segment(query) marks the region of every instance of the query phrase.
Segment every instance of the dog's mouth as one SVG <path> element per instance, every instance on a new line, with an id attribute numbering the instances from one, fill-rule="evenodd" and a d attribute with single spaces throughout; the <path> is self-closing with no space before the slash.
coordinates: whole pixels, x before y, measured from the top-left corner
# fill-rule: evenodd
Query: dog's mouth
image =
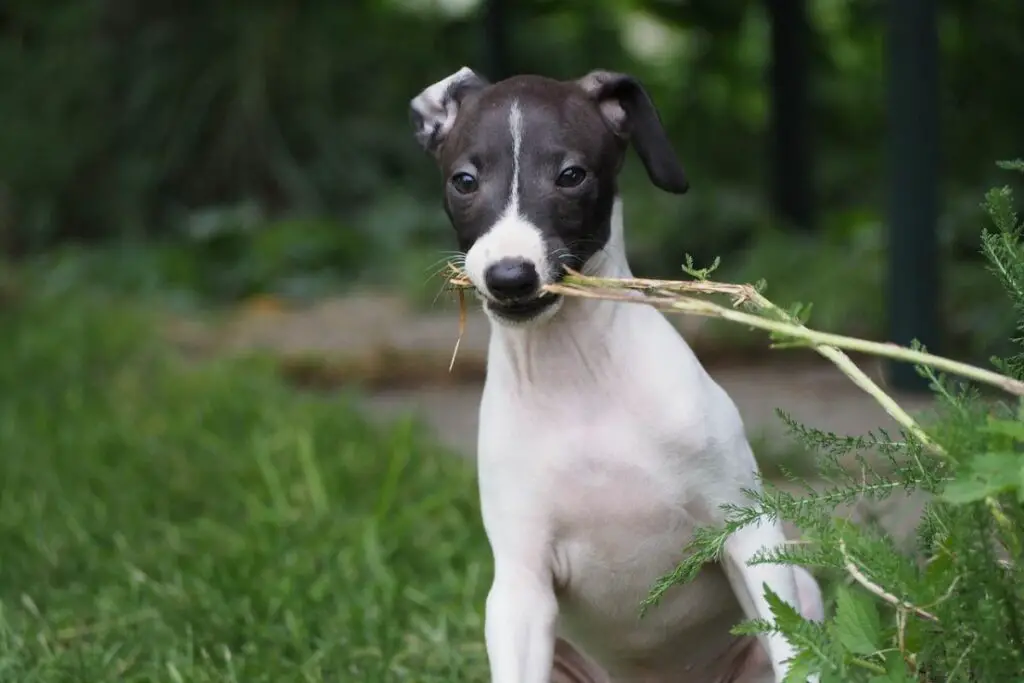
<path id="1" fill-rule="evenodd" d="M 562 296 L 548 293 L 541 293 L 536 296 L 526 299 L 507 301 L 498 301 L 490 298 L 486 298 L 486 307 L 492 314 L 511 322 L 520 323 L 529 321 L 539 316 L 560 302 Z"/>

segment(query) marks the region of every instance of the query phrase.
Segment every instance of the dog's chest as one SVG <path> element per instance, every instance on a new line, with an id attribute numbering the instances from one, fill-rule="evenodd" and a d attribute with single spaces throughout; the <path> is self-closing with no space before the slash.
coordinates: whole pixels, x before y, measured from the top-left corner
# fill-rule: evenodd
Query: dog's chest
<path id="1" fill-rule="evenodd" d="M 663 647 L 669 634 L 683 634 L 718 616 L 724 607 L 734 603 L 724 576 L 715 570 L 704 573 L 693 585 L 673 592 L 643 621 L 638 620 L 639 607 L 657 580 L 677 566 L 696 526 L 707 523 L 714 504 L 707 495 L 714 485 L 699 468 L 686 472 L 679 450 L 694 447 L 645 430 L 642 422 L 626 424 L 608 416 L 592 434 L 593 440 L 580 439 L 580 448 L 566 447 L 571 456 L 551 469 L 549 485 L 554 493 L 547 508 L 551 518 L 552 561 L 564 623 L 571 632 L 598 650 L 612 648 L 635 653 L 655 653 Z"/>
<path id="2" fill-rule="evenodd" d="M 544 539 L 559 599 L 562 631 L 606 665 L 674 670 L 679 666 L 703 668 L 734 644 L 728 628 L 739 619 L 739 608 L 722 572 L 712 566 L 686 587 L 674 588 L 643 620 L 638 619 L 640 605 L 656 581 L 677 566 L 696 526 L 714 522 L 723 490 L 732 486 L 727 454 L 736 435 L 723 431 L 710 395 L 703 401 L 671 400 L 658 383 L 633 374 L 632 381 L 618 383 L 618 391 L 572 391 L 551 400 L 514 401 L 497 391 L 485 392 L 481 413 L 479 469 L 484 518 L 493 544 L 499 547 L 513 538 L 521 542 Z"/>
<path id="3" fill-rule="evenodd" d="M 733 601 L 722 577 L 706 575 L 682 595 L 677 591 L 650 619 L 637 623 L 638 606 L 658 578 L 675 567 L 697 524 L 706 524 L 715 507 L 714 492 L 721 481 L 713 464 L 716 443 L 699 408 L 646 401 L 639 395 L 577 394 L 573 400 L 544 405 L 542 410 L 510 401 L 484 401 L 481 417 L 480 472 L 485 518 L 489 534 L 511 536 L 521 532 L 546 535 L 563 614 L 568 623 L 588 624 L 631 649 L 655 649 L 668 632 L 689 630 Z"/>
<path id="4" fill-rule="evenodd" d="M 714 473 L 693 465 L 708 459 L 707 452 L 715 443 L 700 412 L 644 401 L 642 396 L 589 394 L 534 402 L 510 400 L 485 392 L 481 413 L 479 455 L 482 485 L 494 481 L 493 497 L 485 492 L 484 500 L 517 501 L 542 506 L 551 529 L 566 534 L 603 525 L 610 529 L 622 528 L 646 535 L 670 532 L 695 513 Z"/>

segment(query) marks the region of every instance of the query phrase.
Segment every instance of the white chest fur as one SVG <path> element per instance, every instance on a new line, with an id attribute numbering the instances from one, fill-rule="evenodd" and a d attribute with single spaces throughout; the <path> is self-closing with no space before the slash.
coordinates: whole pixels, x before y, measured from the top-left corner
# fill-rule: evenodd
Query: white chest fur
<path id="1" fill-rule="evenodd" d="M 671 669 L 673 659 L 709 673 L 736 642 L 727 629 L 743 616 L 723 573 L 711 567 L 690 586 L 670 592 L 660 606 L 639 621 L 639 605 L 657 579 L 677 564 L 694 528 L 720 518 L 720 503 L 737 500 L 740 489 L 752 485 L 755 467 L 735 406 L 706 373 L 671 325 L 657 311 L 636 305 L 572 301 L 543 329 L 495 330 L 480 418 L 479 471 L 484 522 L 498 561 L 502 553 L 534 556 L 549 569 L 559 602 L 559 630 L 610 669 Z"/>

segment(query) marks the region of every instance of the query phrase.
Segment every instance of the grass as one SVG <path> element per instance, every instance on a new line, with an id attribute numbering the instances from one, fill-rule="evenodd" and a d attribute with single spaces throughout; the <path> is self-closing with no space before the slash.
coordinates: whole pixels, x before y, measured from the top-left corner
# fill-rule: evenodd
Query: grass
<path id="1" fill-rule="evenodd" d="M 338 681 L 414 681 L 418 683 L 486 680 L 481 611 L 491 569 L 470 471 L 427 440 L 414 422 L 378 428 L 359 415 L 350 399 L 307 396 L 286 387 L 270 364 L 254 358 L 188 366 L 155 338 L 153 318 L 121 301 L 65 287 L 60 292 L 36 293 L 0 308 L 0 643 L 0 681 L 26 683 Z"/>

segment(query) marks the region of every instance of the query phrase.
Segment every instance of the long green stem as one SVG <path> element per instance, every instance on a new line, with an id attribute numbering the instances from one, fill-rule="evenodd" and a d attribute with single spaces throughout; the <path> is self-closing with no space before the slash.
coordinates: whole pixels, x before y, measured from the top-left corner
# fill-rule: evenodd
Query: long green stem
<path id="1" fill-rule="evenodd" d="M 930 439 L 913 418 L 905 410 L 842 351 L 834 346 L 824 345 L 815 345 L 815 350 L 821 355 L 832 362 L 859 387 L 875 399 L 890 416 L 923 444 L 939 455 L 946 456 L 945 450 Z M 786 321 L 806 331 L 807 327 L 755 290 L 753 294 L 749 295 L 754 305 L 779 317 L 784 317 Z M 919 469 L 924 470 L 924 466 L 915 454 L 915 461 Z"/>
<path id="2" fill-rule="evenodd" d="M 856 658 L 851 658 L 850 663 L 872 672 L 879 674 L 886 674 L 886 669 L 880 665 L 855 657 Z"/>
<path id="3" fill-rule="evenodd" d="M 1024 396 L 1024 383 L 992 371 L 943 357 L 889 343 L 874 342 L 847 336 L 817 331 L 798 324 L 769 318 L 687 296 L 652 296 L 643 292 L 643 280 L 637 280 L 638 285 L 630 285 L 630 281 L 618 281 L 611 279 L 571 276 L 562 283 L 547 286 L 548 291 L 564 295 L 638 303 L 646 303 L 663 310 L 718 318 L 798 339 L 816 347 L 824 346 L 860 352 L 926 366 L 981 382 L 1019 396 Z M 740 286 L 713 286 L 718 283 L 694 283 L 706 286 L 695 289 L 709 293 L 729 293 L 749 299 L 754 298 Z"/>
<path id="4" fill-rule="evenodd" d="M 766 298 L 755 287 L 705 280 L 679 281 L 633 278 L 598 278 L 571 272 L 560 283 L 546 286 L 548 292 L 571 296 L 649 304 L 667 312 L 686 313 L 723 319 L 802 341 L 831 362 L 860 388 L 870 395 L 893 419 L 924 445 L 940 456 L 946 456 L 944 449 L 929 438 L 913 417 L 849 358 L 841 349 L 846 349 L 927 366 L 982 382 L 1024 397 L 1024 383 L 988 370 L 914 349 L 812 330 Z M 758 315 L 689 296 L 691 294 L 723 294 L 731 297 L 735 307 L 744 304 L 767 315 Z M 455 286 L 472 286 L 457 267 L 451 266 Z"/>

